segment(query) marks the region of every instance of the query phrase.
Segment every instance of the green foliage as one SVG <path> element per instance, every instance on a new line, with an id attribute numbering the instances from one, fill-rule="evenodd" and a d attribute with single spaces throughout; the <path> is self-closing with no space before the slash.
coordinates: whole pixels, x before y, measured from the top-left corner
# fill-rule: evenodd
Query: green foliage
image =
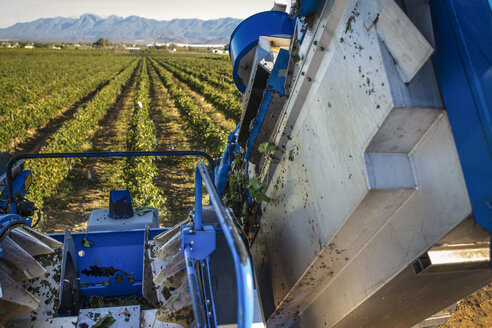
<path id="1" fill-rule="evenodd" d="M 93 43 L 94 46 L 99 47 L 104 47 L 109 45 L 110 43 L 109 41 L 103 38 L 99 38 L 95 43 Z"/>
<path id="2" fill-rule="evenodd" d="M 114 322 L 116 322 L 116 321 L 110 312 L 103 317 L 98 320 L 91 328 L 107 328 L 111 327 Z"/>
<path id="3" fill-rule="evenodd" d="M 290 161 L 294 161 L 294 150 L 290 150 L 289 153 L 288 158 Z"/>
<path id="4" fill-rule="evenodd" d="M 210 71 L 205 74 L 201 73 L 196 73 L 197 71 L 195 67 L 188 69 L 179 66 L 175 63 L 171 64 L 163 60 L 158 61 L 165 69 L 169 71 L 177 78 L 188 85 L 193 90 L 199 93 L 208 101 L 216 107 L 219 111 L 223 113 L 226 118 L 238 122 L 241 114 L 241 103 L 238 97 L 238 93 L 241 94 L 235 88 L 231 91 L 231 84 L 220 82 L 214 77 L 212 72 Z M 223 90 L 227 88 L 227 92 L 223 94 L 212 87 L 207 83 L 202 81 L 206 81 L 211 83 Z"/>
<path id="5" fill-rule="evenodd" d="M 154 60 L 151 60 L 152 64 L 161 80 L 168 91 L 173 100 L 175 105 L 193 137 L 200 142 L 201 146 L 214 157 L 220 156 L 220 155 L 224 148 L 227 140 L 227 132 L 218 127 L 218 123 L 213 121 L 210 117 L 202 112 L 201 108 L 197 105 L 192 97 L 184 91 L 180 90 L 176 85 L 168 72 Z"/>
<path id="6" fill-rule="evenodd" d="M 134 105 L 134 111 L 131 120 L 127 140 L 127 151 L 153 151 L 157 142 L 155 135 L 155 127 L 149 116 L 150 94 L 150 82 L 145 57 L 143 60 L 143 66 L 137 86 L 136 95 Z M 150 206 L 159 208 L 164 204 L 164 200 L 161 190 L 155 185 L 153 180 L 156 174 L 157 170 L 153 157 L 129 157 L 126 162 L 125 173 L 125 177 L 127 188 L 130 192 L 133 198 L 134 205 L 139 206 Z"/>
<path id="7" fill-rule="evenodd" d="M 0 61 L 0 72 L 5 73 L 0 75 L 0 149 L 4 151 L 10 149 L 13 143 L 20 143 L 28 137 L 30 130 L 42 128 L 54 117 L 70 107 L 75 102 L 105 81 L 115 76 L 115 74 L 130 63 L 131 57 L 111 56 L 101 56 L 44 55 L 44 51 L 38 51 L 33 59 L 21 54 L 20 58 L 12 57 L 8 54 L 2 54 L 2 61 Z"/>
<path id="8" fill-rule="evenodd" d="M 246 196 L 248 190 L 252 199 L 259 201 L 271 202 L 271 200 L 265 193 L 266 185 L 257 179 L 248 179 L 246 172 L 246 163 L 243 151 L 239 151 L 231 164 L 231 171 L 228 178 L 227 187 L 224 197 L 224 201 L 226 206 L 233 209 L 235 215 L 244 218 L 249 215 L 249 207 L 247 198 Z"/>
<path id="9" fill-rule="evenodd" d="M 261 153 L 267 153 L 267 154 L 276 150 L 277 148 L 275 144 L 276 143 L 270 142 L 265 142 L 259 145 L 258 151 Z"/>
<path id="10" fill-rule="evenodd" d="M 33 45 L 36 48 L 47 48 L 51 46 L 51 44 L 50 43 L 42 42 L 34 42 Z"/>
<path id="11" fill-rule="evenodd" d="M 80 109 L 79 114 L 74 115 L 72 119 L 67 121 L 53 134 L 48 139 L 45 144 L 41 147 L 40 152 L 76 152 L 81 150 L 82 146 L 90 137 L 90 132 L 99 128 L 98 123 L 118 96 L 123 86 L 129 80 L 139 61 L 134 61 L 121 73 L 114 78 L 110 83 L 103 88 L 88 102 L 83 105 Z M 37 208 L 42 208 L 43 198 L 52 196 L 57 186 L 68 174 L 75 161 L 64 159 L 42 159 L 28 162 L 26 166 L 33 171 L 33 181 L 30 190 L 30 200 L 34 201 Z"/>
<path id="12" fill-rule="evenodd" d="M 245 161 L 244 156 L 244 152 L 239 151 L 231 164 L 231 172 L 228 178 L 227 187 L 224 197 L 224 201 L 226 206 L 233 209 L 235 214 L 240 217 L 247 217 L 249 210 L 246 195 L 247 183 L 246 170 L 244 166 Z"/>
<path id="13" fill-rule="evenodd" d="M 266 185 L 256 179 L 249 179 L 247 186 L 248 190 L 250 191 L 251 197 L 257 200 L 269 202 L 272 200 L 265 194 L 264 190 L 266 187 Z"/>
<path id="14" fill-rule="evenodd" d="M 81 240 L 82 245 L 87 248 L 94 246 L 94 243 L 90 241 L 85 237 Z"/>

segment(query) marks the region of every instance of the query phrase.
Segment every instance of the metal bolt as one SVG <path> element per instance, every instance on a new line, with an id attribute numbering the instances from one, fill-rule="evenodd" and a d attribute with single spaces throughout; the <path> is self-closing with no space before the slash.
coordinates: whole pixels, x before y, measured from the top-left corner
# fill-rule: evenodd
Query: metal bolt
<path id="1" fill-rule="evenodd" d="M 202 268 L 205 268 L 205 262 L 202 262 Z"/>
<path id="2" fill-rule="evenodd" d="M 305 74 L 305 72 L 301 72 L 301 75 L 304 76 Z"/>
<path id="3" fill-rule="evenodd" d="M 210 299 L 207 299 L 206 302 L 207 305 L 210 305 L 211 301 L 210 303 Z"/>
<path id="4" fill-rule="evenodd" d="M 312 43 L 316 46 L 318 43 L 318 41 L 316 40 Z"/>
<path id="5" fill-rule="evenodd" d="M 207 313 L 210 318 L 212 315 L 212 313 L 210 311 Z"/>
<path id="6" fill-rule="evenodd" d="M 312 78 L 311 77 L 307 77 L 307 79 L 310 83 L 312 80 Z"/>
<path id="7" fill-rule="evenodd" d="M 323 47 L 318 48 L 321 50 L 319 51 L 324 51 L 326 49 Z"/>
<path id="8" fill-rule="evenodd" d="M 195 242 L 193 240 L 189 242 L 191 243 L 189 244 L 194 245 Z"/>
<path id="9" fill-rule="evenodd" d="M 190 247 L 190 251 L 193 251 L 193 247 Z"/>

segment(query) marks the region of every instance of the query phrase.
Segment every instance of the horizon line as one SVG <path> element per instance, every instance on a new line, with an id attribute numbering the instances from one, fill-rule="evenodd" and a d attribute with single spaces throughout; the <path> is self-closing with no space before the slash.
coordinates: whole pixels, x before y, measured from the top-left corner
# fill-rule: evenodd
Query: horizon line
<path id="1" fill-rule="evenodd" d="M 170 19 L 162 19 L 150 18 L 138 15 L 120 16 L 114 14 L 108 15 L 102 15 L 91 13 L 85 12 L 87 13 L 80 14 L 80 16 L 63 16 L 41 17 L 37 18 L 30 21 L 20 21 L 5 27 L 0 27 L 0 29 L 6 29 L 16 25 L 16 24 L 20 24 L 31 23 L 43 19 L 67 18 L 74 19 L 80 19 L 82 16 L 89 15 L 104 19 L 114 16 L 119 18 L 126 19 L 130 17 L 137 17 L 146 19 L 150 20 L 161 21 L 159 22 L 166 21 L 170 21 L 180 19 L 192 19 L 204 21 L 223 19 L 228 19 L 226 18 L 242 20 L 245 18 L 227 17 L 222 17 L 206 19 L 189 17 L 178 17 Z"/>

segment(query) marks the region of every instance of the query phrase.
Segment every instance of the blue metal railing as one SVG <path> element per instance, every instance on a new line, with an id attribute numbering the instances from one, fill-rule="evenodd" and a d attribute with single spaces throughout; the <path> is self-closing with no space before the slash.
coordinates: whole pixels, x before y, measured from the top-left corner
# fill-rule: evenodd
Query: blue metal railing
<path id="1" fill-rule="evenodd" d="M 199 231 L 203 228 L 202 221 L 202 181 L 204 183 L 209 195 L 210 200 L 216 214 L 233 257 L 236 277 L 238 297 L 238 310 L 237 323 L 239 328 L 250 328 L 253 322 L 254 300 L 252 265 L 247 248 L 243 242 L 230 214 L 226 210 L 216 188 L 204 163 L 199 161 L 196 168 L 195 179 L 195 208 L 194 227 L 195 231 Z"/>
<path id="2" fill-rule="evenodd" d="M 12 214 L 17 213 L 15 199 L 13 192 L 13 174 L 12 169 L 15 163 L 22 159 L 65 158 L 95 158 L 118 157 L 160 156 L 167 157 L 199 156 L 205 158 L 209 163 L 212 170 L 214 164 L 211 156 L 205 152 L 199 151 L 142 151 L 140 152 L 107 152 L 63 153 L 39 153 L 19 154 L 12 157 L 9 161 L 6 168 L 7 180 L 8 199 Z"/>
<path id="3" fill-rule="evenodd" d="M 190 291 L 190 295 L 192 302 L 193 309 L 196 327 L 205 327 L 206 320 L 200 305 L 201 304 L 200 289 L 198 284 L 198 280 L 196 272 L 194 267 L 194 263 L 191 256 L 191 247 L 186 247 L 183 252 L 185 260 L 186 266 L 188 283 Z"/>

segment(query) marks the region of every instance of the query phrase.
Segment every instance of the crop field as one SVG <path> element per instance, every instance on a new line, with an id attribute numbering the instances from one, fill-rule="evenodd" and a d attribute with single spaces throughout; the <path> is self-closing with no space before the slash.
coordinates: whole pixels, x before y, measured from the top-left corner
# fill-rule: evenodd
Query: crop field
<path id="1" fill-rule="evenodd" d="M 231 64 L 228 56 L 177 54 L 119 54 L 106 51 L 63 51 L 18 49 L 0 51 L 0 149 L 12 153 L 104 151 L 204 150 L 217 159 L 225 147 L 227 136 L 237 125 L 241 113 L 241 95 L 233 85 Z M 108 207 L 110 189 L 129 189 L 135 206 L 152 206 L 158 208 L 161 224 L 168 226 L 182 220 L 193 206 L 194 168 L 198 158 L 181 158 L 139 157 L 122 159 L 62 159 L 26 160 L 26 167 L 33 171 L 33 181 L 27 197 L 41 210 L 37 228 L 45 232 L 62 232 L 65 228 L 84 232 L 89 213 L 94 209 Z"/>

